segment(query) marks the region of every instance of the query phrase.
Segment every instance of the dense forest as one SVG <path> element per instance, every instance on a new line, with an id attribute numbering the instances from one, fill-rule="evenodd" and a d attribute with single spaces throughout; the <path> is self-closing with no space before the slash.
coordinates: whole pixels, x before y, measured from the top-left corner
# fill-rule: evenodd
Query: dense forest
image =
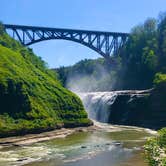
<path id="1" fill-rule="evenodd" d="M 55 72 L 50 71 L 46 66 L 45 62 L 41 60 L 41 58 L 36 56 L 30 48 L 26 48 L 16 41 L 7 35 L 4 30 L 3 25 L 0 25 L 0 136 L 17 135 L 28 133 L 39 132 L 56 128 L 67 127 L 82 126 L 86 126 L 92 124 L 92 123 L 88 118 L 81 101 L 77 96 L 68 90 L 62 87 L 60 83 L 56 77 Z"/>

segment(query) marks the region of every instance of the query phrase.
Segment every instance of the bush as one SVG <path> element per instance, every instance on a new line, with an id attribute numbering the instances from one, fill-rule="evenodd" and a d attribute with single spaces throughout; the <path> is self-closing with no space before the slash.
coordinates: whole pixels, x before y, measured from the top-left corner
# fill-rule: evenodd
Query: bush
<path id="1" fill-rule="evenodd" d="M 157 86 L 161 85 L 162 84 L 166 84 L 166 74 L 158 73 L 156 73 L 155 76 L 154 81 L 154 85 Z"/>
<path id="2" fill-rule="evenodd" d="M 151 138 L 149 139 L 144 147 L 145 149 L 145 155 L 148 162 L 150 166 L 165 166 L 166 164 L 166 128 L 161 129 L 158 133 L 159 135 L 153 138 Z"/>

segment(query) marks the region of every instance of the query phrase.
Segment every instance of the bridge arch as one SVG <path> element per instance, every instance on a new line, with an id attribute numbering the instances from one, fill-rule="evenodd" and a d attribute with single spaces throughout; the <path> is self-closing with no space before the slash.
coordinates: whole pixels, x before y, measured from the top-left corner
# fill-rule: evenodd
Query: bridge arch
<path id="1" fill-rule="evenodd" d="M 91 31 L 84 30 L 64 29 L 55 28 L 37 27 L 30 26 L 14 25 L 4 24 L 4 26 L 7 32 L 8 32 L 8 30 L 12 31 L 12 37 L 17 40 L 21 42 L 22 44 L 26 46 L 42 41 L 47 40 L 60 39 L 72 41 L 79 43 L 95 51 L 107 59 L 112 55 L 116 56 L 123 47 L 126 42 L 129 35 L 129 34 L 125 33 L 111 32 Z"/>
<path id="2" fill-rule="evenodd" d="M 38 43 L 42 41 L 55 40 L 59 39 L 60 40 L 65 40 L 74 42 L 80 44 L 89 48 L 98 53 L 104 57 L 105 57 L 105 54 L 101 51 L 100 51 L 95 47 L 93 45 L 89 45 L 89 44 L 83 41 L 82 42 L 79 40 L 78 39 L 64 38 L 60 37 L 62 38 L 58 37 L 54 37 L 56 38 L 47 38 L 35 40 L 25 45 L 27 45 L 28 46 L 33 44 Z"/>

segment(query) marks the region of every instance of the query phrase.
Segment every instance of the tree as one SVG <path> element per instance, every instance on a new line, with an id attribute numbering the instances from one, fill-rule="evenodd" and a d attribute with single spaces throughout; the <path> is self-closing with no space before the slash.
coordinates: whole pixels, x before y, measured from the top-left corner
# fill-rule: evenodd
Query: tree
<path id="1" fill-rule="evenodd" d="M 158 30 L 158 34 L 159 50 L 159 54 L 160 70 L 165 73 L 166 73 L 166 13 L 161 13 L 159 16 Z"/>
<path id="2" fill-rule="evenodd" d="M 4 34 L 4 27 L 1 21 L 0 23 L 0 35 Z"/>
<path id="3" fill-rule="evenodd" d="M 152 85 L 152 80 L 158 64 L 158 60 L 157 55 L 158 50 L 157 31 L 157 24 L 155 19 L 151 18 L 148 18 L 144 23 L 139 25 L 135 27 L 131 30 L 131 34 L 128 41 L 127 42 L 125 50 L 125 61 L 123 61 L 122 69 L 124 70 L 125 69 L 123 80 L 124 80 L 124 88 L 131 88 L 135 89 L 136 88 L 140 89 L 145 88 L 150 88 Z"/>

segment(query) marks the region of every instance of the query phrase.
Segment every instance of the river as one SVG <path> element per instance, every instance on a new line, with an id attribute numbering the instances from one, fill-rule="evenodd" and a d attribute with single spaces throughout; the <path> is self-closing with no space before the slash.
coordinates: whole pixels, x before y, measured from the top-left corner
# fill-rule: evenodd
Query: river
<path id="1" fill-rule="evenodd" d="M 58 138 L 44 142 L 40 142 L 25 146 L 16 146 L 4 147 L 0 146 L 0 166 L 134 166 L 147 166 L 143 156 L 143 150 L 142 148 L 147 138 L 152 136 L 155 132 L 151 130 L 142 128 L 126 126 L 111 125 L 106 123 L 101 123 L 94 120 L 94 124 L 97 126 L 96 130 L 90 131 L 78 131 L 66 137 L 62 138 Z M 111 99 L 114 95 L 110 95 Z M 108 100 L 112 102 L 114 100 Z"/>
<path id="2" fill-rule="evenodd" d="M 106 124 L 95 122 L 99 127 L 97 130 L 89 132 L 77 132 L 68 136 L 64 138 L 60 138 L 44 142 L 36 143 L 28 146 L 14 147 L 9 147 L 1 149 L 0 154 L 0 166 L 22 166 L 20 165 L 29 166 L 102 166 L 137 166 L 147 166 L 144 160 L 142 153 L 142 147 L 144 143 L 146 138 L 152 136 L 151 130 L 144 129 L 140 128 L 123 126 L 114 126 Z"/>

